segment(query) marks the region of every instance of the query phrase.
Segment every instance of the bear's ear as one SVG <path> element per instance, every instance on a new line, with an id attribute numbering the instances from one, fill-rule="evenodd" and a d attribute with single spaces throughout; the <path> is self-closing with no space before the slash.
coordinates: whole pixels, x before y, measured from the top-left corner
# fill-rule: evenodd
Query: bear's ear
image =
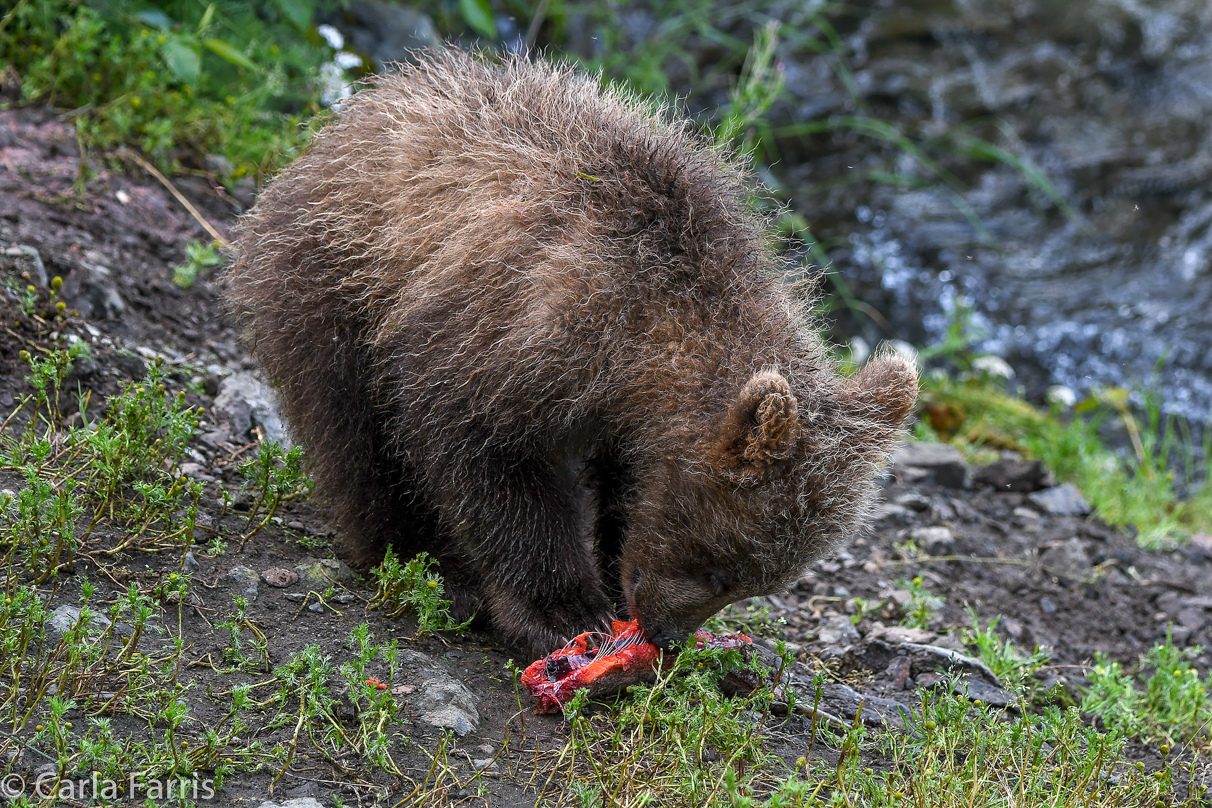
<path id="1" fill-rule="evenodd" d="M 918 375 L 916 367 L 910 360 L 896 353 L 883 353 L 874 357 L 854 376 L 847 381 L 843 388 L 843 395 L 856 405 L 863 416 L 882 423 L 895 430 L 901 427 L 913 408 L 918 392 Z"/>
<path id="2" fill-rule="evenodd" d="M 763 465 L 775 460 L 785 458 L 794 444 L 798 420 L 798 403 L 786 379 L 776 370 L 763 370 L 753 375 L 744 386 L 729 409 L 722 423 L 723 434 L 718 449 L 720 461 L 727 467 L 734 468 L 742 464 Z"/>

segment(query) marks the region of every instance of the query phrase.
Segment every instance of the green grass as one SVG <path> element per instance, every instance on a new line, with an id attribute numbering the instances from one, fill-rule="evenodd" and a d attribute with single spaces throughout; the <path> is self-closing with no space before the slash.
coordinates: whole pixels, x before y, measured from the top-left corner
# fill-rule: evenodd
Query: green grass
<path id="1" fill-rule="evenodd" d="M 174 267 L 173 278 L 173 283 L 179 287 L 185 289 L 191 288 L 198 278 L 223 264 L 223 257 L 218 253 L 218 243 L 206 245 L 196 241 L 191 241 L 186 246 L 187 259 L 185 263 Z"/>
<path id="2" fill-rule="evenodd" d="M 656 805 L 693 808 L 789 808 L 793 806 L 971 808 L 1129 806 L 1203 806 L 1200 792 L 1178 787 L 1180 765 L 1149 772 L 1124 756 L 1129 738 L 1144 736 L 1134 728 L 1089 724 L 1077 707 L 1048 706 L 1003 712 L 943 689 L 923 694 L 904 730 L 874 730 L 857 723 L 849 727 L 809 719 L 808 729 L 786 726 L 767 687 L 746 698 L 723 699 L 717 685 L 726 668 L 743 663 L 720 653 L 684 652 L 654 685 L 631 687 L 625 700 L 592 706 L 577 698 L 566 710 L 567 741 L 563 747 L 546 751 L 540 761 L 548 776 L 532 783 L 539 804 L 584 807 Z M 1017 658 L 983 632 L 982 656 L 1010 680 L 1026 678 L 1043 663 L 1039 657 Z M 773 754 L 778 738 L 804 741 L 795 760 Z M 797 698 L 798 712 L 812 716 L 814 700 L 811 687 Z M 1194 772 L 1204 765 L 1189 757 L 1181 767 Z"/>
<path id="3" fill-rule="evenodd" d="M 257 771 L 276 783 L 309 755 L 343 767 L 354 756 L 429 804 L 441 805 L 460 791 L 486 793 L 479 774 L 455 776 L 450 736 L 424 752 L 433 762 L 427 774 L 405 769 L 399 755 L 412 743 L 397 685 L 401 642 L 380 642 L 363 622 L 334 653 L 310 645 L 272 666 L 268 638 L 249 618 L 239 598 L 214 622 L 227 644 L 209 666 L 231 684 L 203 695 L 191 682 L 184 621 L 194 580 L 178 571 L 197 524 L 197 488 L 173 473 L 198 419 L 160 367 L 105 402 L 104 416 L 85 427 L 66 428 L 56 403 L 75 356 L 62 350 L 29 360 L 33 393 L 18 405 L 27 422 L 10 419 L 0 465 L 24 483 L 0 504 L 0 542 L 6 574 L 0 625 L 0 728 L 55 766 L 64 788 L 91 770 L 112 778 L 137 770 L 147 777 L 201 778 L 219 793 L 232 778 Z M 684 651 L 657 680 L 600 705 L 577 699 L 566 710 L 564 742 L 533 748 L 534 777 L 524 786 L 541 804 L 591 806 L 962 806 L 1026 806 L 1199 805 L 1201 797 L 1177 788 L 1181 768 L 1202 765 L 1209 750 L 1209 680 L 1193 673 L 1188 654 L 1166 644 L 1149 651 L 1137 675 L 1110 661 L 1098 659 L 1079 707 L 1052 707 L 1034 691 L 1044 656 L 1022 653 L 975 623 L 967 641 L 1022 702 L 1023 711 L 1002 713 L 941 689 L 924 695 L 905 731 L 840 726 L 815 713 L 815 686 L 799 683 L 787 708 L 764 686 L 747 697 L 725 698 L 718 685 L 728 668 L 745 664 L 737 651 Z M 402 564 L 392 556 L 380 567 L 374 605 L 390 613 L 414 612 L 421 632 L 453 628 L 434 562 L 422 556 Z M 101 565 L 117 563 L 134 551 L 168 554 L 170 569 L 105 597 L 76 569 L 78 615 L 60 635 L 50 633 L 48 596 L 65 603 L 65 573 L 86 556 Z M 268 443 L 242 467 L 251 506 L 239 530 L 220 534 L 229 542 L 249 536 L 284 499 L 307 492 L 297 456 Z M 938 605 L 919 580 L 902 582 L 912 595 L 906 621 L 929 626 Z M 1128 740 L 1157 744 L 1170 765 L 1153 774 L 1127 761 Z M 760 608 L 724 614 L 719 628 L 773 629 Z M 221 706 L 219 718 L 197 716 L 206 698 Z"/>
<path id="4" fill-rule="evenodd" d="M 91 774 L 125 783 L 132 772 L 148 780 L 199 778 L 217 792 L 235 773 L 266 772 L 276 782 L 296 761 L 301 743 L 339 767 L 349 754 L 394 777 L 404 777 L 392 755 L 409 743 L 400 728 L 408 722 L 394 685 L 400 652 L 399 642 L 377 643 L 365 622 L 352 631 L 344 649 L 331 656 L 311 645 L 272 668 L 267 637 L 249 617 L 245 600 L 237 595 L 230 611 L 214 622 L 228 643 L 206 666 L 219 675 L 236 677 L 225 692 L 200 692 L 185 666 L 195 661 L 183 629 L 195 580 L 181 572 L 186 552 L 206 552 L 194 544 L 203 485 L 176 473 L 198 424 L 199 411 L 185 404 L 185 390 L 170 391 L 171 379 L 159 361 L 149 368 L 146 378 L 104 401 L 101 418 L 66 427 L 59 406 L 66 378 L 83 348 L 24 355 L 33 392 L 20 401 L 0 432 L 0 469 L 22 480 L 15 493 L 0 495 L 0 560 L 5 572 L 0 618 L 0 741 L 56 763 L 52 793 L 71 801 L 80 781 Z M 310 491 L 298 447 L 287 452 L 269 441 L 239 466 L 250 505 L 241 528 L 210 527 L 220 545 L 245 541 L 270 521 L 281 503 Z M 413 607 L 425 632 L 449 627 L 448 607 L 432 560 L 417 559 L 397 569 L 396 581 L 410 574 L 416 587 L 387 594 Z M 137 552 L 169 558 L 168 570 L 154 573 L 105 598 L 80 568 L 86 559 L 109 579 Z M 79 613 L 58 635 L 50 629 L 50 605 L 72 602 Z M 224 706 L 221 719 L 204 721 L 194 715 L 206 699 Z M 329 680 L 342 683 L 353 711 L 339 706 Z M 255 739 L 284 729 L 287 740 L 269 743 Z M 245 675 L 261 677 L 254 687 Z"/>
<path id="5" fill-rule="evenodd" d="M 125 0 L 97 4 L 71 0 L 17 0 L 0 19 L 0 70 L 9 67 L 21 78 L 22 103 L 42 103 L 70 111 L 82 144 L 95 152 L 112 155 L 120 146 L 136 147 L 164 170 L 202 169 L 204 155 L 224 155 L 234 168 L 225 181 L 247 175 L 260 176 L 288 161 L 308 139 L 309 129 L 302 124 L 320 111 L 320 66 L 331 57 L 331 50 L 316 33 L 311 21 L 315 6 L 334 4 L 309 0 L 282 0 L 245 3 L 232 0 L 206 3 L 171 0 L 154 4 Z"/>
<path id="6" fill-rule="evenodd" d="M 916 577 L 911 580 L 897 580 L 898 587 L 909 592 L 910 600 L 900 625 L 926 630 L 929 630 L 935 622 L 939 612 L 945 603 L 944 599 L 934 594 L 925 586 L 921 577 Z"/>
<path id="7" fill-rule="evenodd" d="M 587 711 L 584 699 L 576 698 L 565 710 L 569 738 L 539 791 L 541 801 L 553 782 L 575 783 L 576 804 L 584 806 L 661 804 L 711 806 L 732 804 L 730 795 L 758 780 L 773 786 L 772 772 L 777 770 L 775 759 L 763 744 L 764 726 L 772 705 L 771 690 L 760 690 L 750 697 L 727 699 L 721 694 L 718 683 L 730 666 L 744 665 L 739 650 L 682 651 L 655 684 L 630 687 L 628 697 L 607 710 Z"/>
<path id="8" fill-rule="evenodd" d="M 1144 547 L 1170 544 L 1192 533 L 1212 529 L 1212 453 L 1207 445 L 1212 431 L 1204 438 L 1204 467 L 1197 467 L 1189 430 L 1181 419 L 1161 415 L 1161 401 L 1153 394 L 1142 395 L 1145 406 L 1143 427 L 1127 404 L 1127 394 L 1116 390 L 1086 401 L 1070 414 L 1044 411 L 1008 393 L 998 383 L 982 378 L 959 379 L 951 376 L 929 374 L 923 378 L 924 417 L 918 428 L 918 437 L 929 439 L 945 438 L 974 457 L 990 459 L 996 450 L 1011 449 L 1040 460 L 1062 480 L 1072 482 L 1086 495 L 1099 517 L 1115 527 L 1135 526 Z M 1129 454 L 1117 454 L 1108 448 L 1099 430 L 1108 417 L 1120 420 L 1134 445 Z M 1188 485 L 1184 492 L 1176 483 L 1176 471 L 1182 468 Z"/>
<path id="9" fill-rule="evenodd" d="M 381 564 L 372 571 L 378 589 L 368 605 L 368 609 L 381 610 L 390 618 L 410 613 L 417 618 L 417 637 L 425 636 L 437 631 L 461 631 L 471 624 L 471 618 L 462 623 L 455 622 L 450 615 L 451 602 L 444 598 L 444 582 L 437 570 L 437 561 L 424 552 L 402 565 L 392 549 L 388 548 Z"/>
<path id="10" fill-rule="evenodd" d="M 1090 676 L 1090 686 L 1081 705 L 1084 712 L 1097 716 L 1103 725 L 1127 735 L 1161 743 L 1164 755 L 1178 743 L 1189 744 L 1206 752 L 1212 751 L 1212 673 L 1202 679 L 1190 660 L 1199 656 L 1201 648 L 1177 649 L 1168 639 L 1165 643 L 1155 646 L 1140 660 L 1136 676 L 1126 673 L 1118 662 L 1098 656 Z M 1143 691 L 1135 685 L 1139 681 L 1143 686 Z"/>
<path id="11" fill-rule="evenodd" d="M 1045 666 L 1050 658 L 1049 654 L 1037 648 L 1031 653 L 1022 652 L 1009 641 L 999 637 L 995 630 L 1000 618 L 993 619 L 985 629 L 981 629 L 976 614 L 970 610 L 972 626 L 964 635 L 967 644 L 974 647 L 978 658 L 985 663 L 1009 692 L 1015 693 L 1030 701 L 1035 693 L 1035 681 L 1033 676 Z"/>

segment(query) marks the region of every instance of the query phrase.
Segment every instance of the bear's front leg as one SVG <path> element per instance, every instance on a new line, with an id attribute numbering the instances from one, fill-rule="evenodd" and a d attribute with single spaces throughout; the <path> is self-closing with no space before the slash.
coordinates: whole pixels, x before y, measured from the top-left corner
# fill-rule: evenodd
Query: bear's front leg
<path id="1" fill-rule="evenodd" d="M 591 496 L 578 482 L 578 474 L 573 465 L 534 458 L 481 455 L 444 475 L 441 513 L 462 554 L 479 575 L 481 595 L 488 605 L 493 623 L 534 658 L 547 654 L 581 632 L 608 628 L 611 615 L 592 549 L 594 520 Z"/>

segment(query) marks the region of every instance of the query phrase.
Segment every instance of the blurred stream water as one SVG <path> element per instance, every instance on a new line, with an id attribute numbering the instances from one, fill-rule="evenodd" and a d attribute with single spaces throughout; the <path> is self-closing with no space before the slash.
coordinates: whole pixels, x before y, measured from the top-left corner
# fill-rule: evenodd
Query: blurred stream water
<path id="1" fill-rule="evenodd" d="M 1099 386 L 1135 387 L 1153 381 L 1161 389 L 1166 410 L 1208 424 L 1212 416 L 1212 3 L 1202 0 L 881 0 L 863 3 L 844 34 L 859 100 L 855 101 L 825 57 L 786 51 L 788 108 L 776 110 L 782 123 L 867 114 L 910 132 L 955 183 L 948 185 L 912 154 L 843 126 L 810 138 L 781 137 L 773 173 L 858 298 L 872 305 L 891 323 L 893 333 L 864 317 L 841 317 L 840 329 L 873 340 L 895 335 L 923 345 L 940 340 L 954 317 L 957 301 L 970 305 L 979 348 L 1009 359 L 1032 395 L 1051 384 L 1066 384 L 1082 395 Z M 1019 166 L 971 157 L 972 135 L 1029 159 L 1076 212 L 1070 217 Z M 898 184 L 868 181 L 874 170 Z"/>

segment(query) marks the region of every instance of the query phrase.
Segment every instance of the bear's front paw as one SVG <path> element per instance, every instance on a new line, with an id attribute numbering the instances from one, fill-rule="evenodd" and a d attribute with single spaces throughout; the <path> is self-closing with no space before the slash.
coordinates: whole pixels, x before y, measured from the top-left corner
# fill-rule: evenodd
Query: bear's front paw
<path id="1" fill-rule="evenodd" d="M 571 638 L 588 631 L 602 631 L 609 632 L 612 615 L 604 605 L 596 608 L 590 604 L 580 603 L 541 607 L 535 604 L 515 602 L 506 609 L 497 608 L 494 615 L 499 626 L 515 640 L 532 659 L 538 659 L 566 645 Z"/>

